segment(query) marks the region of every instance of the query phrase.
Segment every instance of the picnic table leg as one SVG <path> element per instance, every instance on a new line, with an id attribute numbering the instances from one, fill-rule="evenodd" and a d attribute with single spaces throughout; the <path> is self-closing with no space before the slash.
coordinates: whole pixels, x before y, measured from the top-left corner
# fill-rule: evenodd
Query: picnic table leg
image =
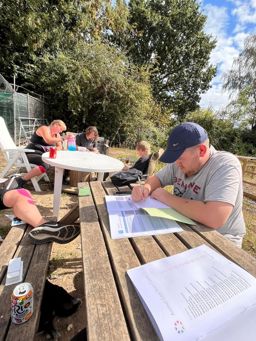
<path id="1" fill-rule="evenodd" d="M 62 168 L 55 167 L 55 171 L 54 186 L 54 190 L 53 209 L 53 216 L 56 216 L 58 220 L 58 216 L 60 204 L 62 187 L 63 177 L 64 169 Z"/>
<path id="2" fill-rule="evenodd" d="M 97 178 L 98 181 L 103 181 L 104 175 L 104 173 L 98 173 Z"/>

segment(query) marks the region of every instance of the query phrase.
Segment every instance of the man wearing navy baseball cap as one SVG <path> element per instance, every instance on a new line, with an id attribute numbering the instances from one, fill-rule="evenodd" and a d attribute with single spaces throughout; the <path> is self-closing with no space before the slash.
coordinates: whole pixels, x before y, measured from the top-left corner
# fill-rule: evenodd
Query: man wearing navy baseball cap
<path id="1" fill-rule="evenodd" d="M 164 203 L 190 218 L 211 228 L 216 229 L 227 238 L 233 241 L 237 246 L 241 247 L 244 234 L 245 234 L 245 226 L 242 209 L 243 200 L 242 171 L 239 160 L 232 154 L 224 151 L 218 151 L 212 146 L 210 146 L 207 131 L 201 126 L 193 122 L 186 122 L 174 128 L 169 136 L 166 149 L 159 160 L 167 164 L 167 165 L 154 175 L 148 178 L 144 186 L 137 186 L 133 188 L 132 197 L 133 201 L 140 201 L 150 196 Z M 168 185 L 173 185 L 173 194 L 171 194 L 163 188 Z"/>

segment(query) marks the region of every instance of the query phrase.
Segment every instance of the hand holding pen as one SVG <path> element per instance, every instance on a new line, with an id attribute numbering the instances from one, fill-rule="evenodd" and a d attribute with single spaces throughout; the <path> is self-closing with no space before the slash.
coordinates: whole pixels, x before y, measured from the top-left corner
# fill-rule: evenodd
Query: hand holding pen
<path id="1" fill-rule="evenodd" d="M 139 201 L 144 200 L 149 196 L 150 192 L 149 188 L 141 182 L 140 178 L 139 180 L 139 184 L 138 185 L 133 187 L 132 194 L 132 200 L 136 202 Z"/>

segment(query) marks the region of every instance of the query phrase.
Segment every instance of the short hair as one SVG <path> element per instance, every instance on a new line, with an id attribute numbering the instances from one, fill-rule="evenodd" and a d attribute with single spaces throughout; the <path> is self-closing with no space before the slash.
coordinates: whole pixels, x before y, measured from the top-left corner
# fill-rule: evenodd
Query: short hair
<path id="1" fill-rule="evenodd" d="M 139 150 L 147 151 L 147 152 L 149 155 L 151 151 L 151 147 L 150 144 L 146 141 L 139 141 L 136 145 L 136 149 L 141 149 Z"/>
<path id="2" fill-rule="evenodd" d="M 50 124 L 50 126 L 52 126 L 56 124 L 58 125 L 63 129 L 61 130 L 66 130 L 67 128 L 65 123 L 61 120 L 53 120 Z"/>
<path id="3" fill-rule="evenodd" d="M 96 126 L 90 126 L 85 129 L 85 134 L 91 134 L 89 133 L 94 132 L 97 137 L 99 136 L 98 130 L 97 130 Z"/>

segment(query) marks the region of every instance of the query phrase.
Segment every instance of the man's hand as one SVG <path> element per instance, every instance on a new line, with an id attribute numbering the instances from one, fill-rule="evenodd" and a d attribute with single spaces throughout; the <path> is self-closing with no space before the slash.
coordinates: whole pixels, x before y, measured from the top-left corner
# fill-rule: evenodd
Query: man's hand
<path id="1" fill-rule="evenodd" d="M 138 185 L 134 187 L 133 186 L 132 195 L 132 200 L 136 202 L 144 200 L 148 197 L 150 193 L 150 189 L 145 185 Z"/>
<path id="2" fill-rule="evenodd" d="M 166 189 L 160 188 L 155 189 L 151 194 L 151 197 L 159 201 L 168 205 L 168 202 L 170 198 L 170 193 L 165 190 Z"/>

